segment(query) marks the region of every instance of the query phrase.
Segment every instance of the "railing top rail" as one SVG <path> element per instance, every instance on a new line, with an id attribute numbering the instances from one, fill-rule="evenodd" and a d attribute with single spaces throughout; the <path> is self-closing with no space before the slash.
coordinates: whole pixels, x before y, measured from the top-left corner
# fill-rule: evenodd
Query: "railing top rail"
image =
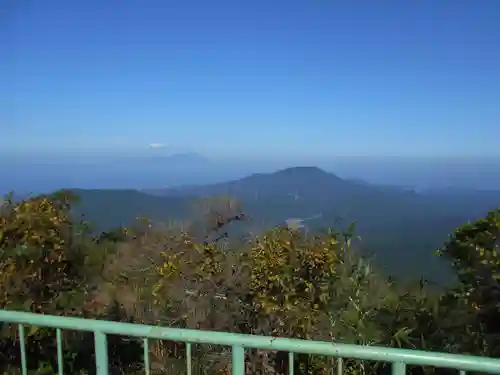
<path id="1" fill-rule="evenodd" d="M 334 356 L 338 357 L 390 362 L 403 362 L 410 365 L 422 365 L 451 368 L 469 371 L 474 371 L 500 374 L 500 359 L 432 352 L 371 346 L 364 346 L 322 341 L 314 341 L 220 332 L 172 328 L 147 325 L 47 315 L 4 310 L 0 310 L 0 322 L 84 331 L 118 335 L 205 344 L 235 346 L 302 353 Z"/>

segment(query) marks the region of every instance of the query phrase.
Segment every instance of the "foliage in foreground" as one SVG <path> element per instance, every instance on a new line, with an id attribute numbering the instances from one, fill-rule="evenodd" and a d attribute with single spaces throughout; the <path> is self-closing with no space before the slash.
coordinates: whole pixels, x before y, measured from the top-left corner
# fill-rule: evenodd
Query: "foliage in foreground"
<path id="1" fill-rule="evenodd" d="M 500 210 L 490 212 L 485 218 L 460 227 L 437 253 L 452 263 L 459 282 L 451 288 L 440 290 L 429 288 L 423 280 L 412 283 L 398 283 L 379 274 L 370 262 L 358 256 L 349 246 L 354 233 L 342 233 L 331 230 L 318 235 L 309 235 L 286 228 L 276 228 L 249 239 L 235 240 L 228 237 L 225 229 L 229 223 L 246 219 L 239 204 L 233 200 L 222 199 L 202 204 L 203 213 L 190 224 L 155 225 L 141 219 L 134 228 L 124 228 L 95 237 L 90 234 L 87 223 L 71 219 L 71 208 L 77 199 L 68 192 L 60 192 L 56 195 L 35 197 L 19 202 L 8 201 L 0 214 L 0 308 L 172 326 L 331 341 L 368 345 L 379 345 L 491 356 L 498 356 L 500 323 L 498 307 L 500 289 L 496 279 L 499 272 L 498 244 Z M 28 330 L 27 344 L 30 369 L 40 374 L 55 374 L 55 333 L 49 329 L 33 327 Z M 94 373 L 92 335 L 65 331 L 63 336 L 65 369 L 71 373 Z M 109 342 L 113 373 L 139 374 L 143 353 L 140 341 L 110 337 Z M 182 344 L 158 341 L 150 343 L 149 351 L 154 372 L 172 374 L 184 371 L 185 348 Z M 224 374 L 230 372 L 230 361 L 226 349 L 200 346 L 192 348 L 195 368 L 199 373 Z M 247 371 L 257 374 L 278 374 L 287 372 L 287 354 L 248 350 Z M 0 333 L 0 370 L 12 374 L 20 363 L 17 332 L 4 324 Z M 332 359 L 297 355 L 294 366 L 297 374 L 327 374 L 335 364 Z M 388 369 L 381 364 L 348 360 L 345 371 L 356 373 L 385 373 Z"/>

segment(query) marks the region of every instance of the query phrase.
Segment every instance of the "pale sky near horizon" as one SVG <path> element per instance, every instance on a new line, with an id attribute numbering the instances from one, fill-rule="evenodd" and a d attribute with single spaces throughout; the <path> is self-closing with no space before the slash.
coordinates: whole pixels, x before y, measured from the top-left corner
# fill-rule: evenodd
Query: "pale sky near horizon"
<path id="1" fill-rule="evenodd" d="M 242 155 L 259 157 L 354 155 L 500 155 L 500 1 L 432 0 L 405 2 L 399 0 L 361 1 L 272 1 L 188 0 L 173 2 L 162 0 L 24 0 L 0 2 L 0 149 L 18 154 L 46 151 L 79 150 L 86 153 L 96 150 L 124 153 L 131 150 L 171 149 L 175 151 L 197 151 L 209 157 Z"/>

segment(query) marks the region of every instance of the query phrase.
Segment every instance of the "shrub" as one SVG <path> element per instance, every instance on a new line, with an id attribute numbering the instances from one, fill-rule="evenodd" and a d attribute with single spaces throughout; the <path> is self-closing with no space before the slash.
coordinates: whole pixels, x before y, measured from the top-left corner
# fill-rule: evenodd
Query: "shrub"
<path id="1" fill-rule="evenodd" d="M 142 217 L 133 228 L 121 228 L 96 236 L 90 233 L 89 224 L 73 217 L 72 205 L 78 200 L 69 192 L 62 191 L 54 195 L 34 197 L 16 202 L 9 198 L 0 210 L 0 308 L 171 326 L 301 338 L 367 345 L 379 345 L 495 356 L 499 354 L 500 315 L 497 306 L 500 290 L 496 278 L 499 273 L 498 244 L 500 211 L 493 211 L 484 218 L 460 227 L 437 254 L 451 261 L 458 275 L 458 284 L 448 289 L 432 288 L 423 280 L 405 284 L 387 278 L 351 247 L 352 232 L 340 233 L 332 230 L 318 234 L 309 234 L 288 228 L 278 227 L 246 240 L 228 239 L 229 224 L 247 219 L 238 201 L 222 199 L 204 200 L 197 205 L 201 218 L 181 226 L 155 224 Z M 28 330 L 29 368 L 54 367 L 55 337 L 54 331 L 35 327 Z M 72 333 L 64 333 L 65 367 L 76 374 L 85 367 L 93 370 L 91 336 Z M 132 375 L 143 358 L 139 341 L 112 337 L 108 342 L 113 367 Z M 149 349 L 154 368 L 177 373 L 185 353 L 184 345 L 151 340 Z M 288 372 L 287 354 L 247 350 L 247 371 L 257 374 L 279 374 Z M 194 346 L 193 361 L 206 373 L 228 373 L 229 361 L 227 349 Z M 294 365 L 297 374 L 327 374 L 335 365 L 331 359 L 297 354 Z M 0 343 L 0 363 L 18 363 L 17 334 L 3 327 Z M 381 364 L 348 360 L 344 368 L 347 373 L 385 373 L 389 370 Z M 416 368 L 410 371 L 421 374 L 423 370 Z"/>

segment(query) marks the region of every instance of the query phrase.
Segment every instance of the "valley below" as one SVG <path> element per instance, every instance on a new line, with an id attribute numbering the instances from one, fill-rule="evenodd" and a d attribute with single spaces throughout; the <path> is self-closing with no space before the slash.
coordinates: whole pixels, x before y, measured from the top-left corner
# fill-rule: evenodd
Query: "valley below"
<path id="1" fill-rule="evenodd" d="M 239 207 L 250 219 L 231 226 L 229 236 L 236 237 L 258 233 L 278 225 L 286 225 L 287 220 L 295 220 L 303 226 L 302 230 L 317 231 L 330 227 L 345 228 L 354 222 L 359 239 L 354 246 L 364 254 L 372 257 L 378 266 L 392 276 L 413 279 L 420 277 L 439 283 L 448 281 L 451 274 L 446 264 L 434 256 L 434 252 L 442 245 L 458 226 L 482 216 L 500 204 L 500 191 L 467 189 L 459 190 L 444 189 L 422 192 L 407 188 L 371 184 L 360 181 L 344 179 L 316 167 L 293 167 L 271 173 L 250 175 L 244 178 L 223 183 L 143 190 L 99 189 L 75 189 L 74 191 L 81 199 L 76 211 L 93 222 L 98 230 L 107 230 L 120 226 L 132 225 L 138 216 L 146 217 L 154 222 L 192 222 L 200 212 L 200 201 L 205 207 L 210 198 L 231 197 L 238 203 Z"/>

